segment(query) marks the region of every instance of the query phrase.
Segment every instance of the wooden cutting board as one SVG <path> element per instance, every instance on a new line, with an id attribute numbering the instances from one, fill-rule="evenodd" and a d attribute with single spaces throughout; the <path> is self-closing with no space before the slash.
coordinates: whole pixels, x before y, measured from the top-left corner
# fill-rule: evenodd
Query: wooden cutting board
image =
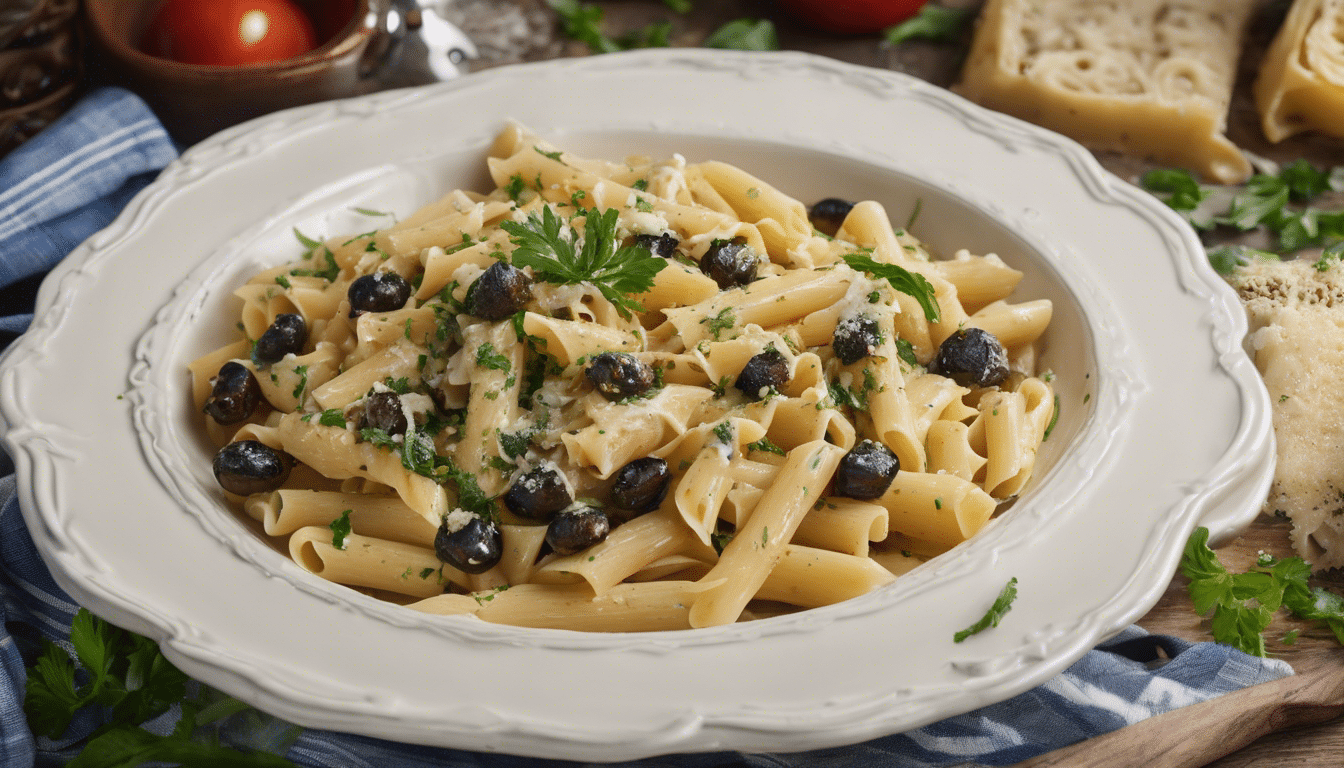
<path id="1" fill-rule="evenodd" d="M 1293 766 L 1297 768 L 1338 768 L 1344 765 L 1344 670 L 1344 649 L 1328 629 L 1291 618 L 1283 611 L 1265 633 L 1268 653 L 1291 664 L 1297 674 L 1174 711 L 1020 764 L 1018 768 L 1065 766 L 1072 768 L 1119 768 L 1126 765 L 1150 768 L 1247 768 L 1251 766 Z M 1198 641 L 1212 640 L 1208 620 L 1195 614 L 1186 590 L 1187 580 L 1178 574 L 1154 609 L 1137 623 L 1148 631 Z M 1288 543 L 1289 522 L 1262 516 L 1235 542 L 1217 552 L 1228 570 L 1243 571 L 1254 564 L 1258 552 L 1263 551 L 1282 558 L 1293 554 Z M 1344 590 L 1344 574 L 1334 570 L 1313 582 L 1338 592 Z M 1284 644 L 1283 637 L 1294 628 L 1301 631 L 1294 644 Z"/>

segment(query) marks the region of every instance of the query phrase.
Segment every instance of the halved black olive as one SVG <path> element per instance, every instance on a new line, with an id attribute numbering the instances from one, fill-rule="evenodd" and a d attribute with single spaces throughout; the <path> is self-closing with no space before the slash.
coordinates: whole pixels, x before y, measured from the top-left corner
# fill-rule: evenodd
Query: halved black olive
<path id="1" fill-rule="evenodd" d="M 702 272 L 713 279 L 721 290 L 747 285 L 756 279 L 760 259 L 756 252 L 739 237 L 731 241 L 719 239 L 714 241 L 699 263 Z"/>
<path id="2" fill-rule="evenodd" d="M 900 467 L 898 457 L 882 443 L 870 440 L 863 440 L 841 458 L 834 480 L 835 495 L 864 500 L 879 498 L 885 493 L 896 476 Z"/>
<path id="3" fill-rule="evenodd" d="M 578 506 L 560 512 L 553 518 L 548 526 L 545 540 L 555 552 L 561 555 L 573 554 L 603 541 L 610 531 L 610 523 L 608 517 L 602 510 L 587 506 Z"/>
<path id="4" fill-rule="evenodd" d="M 365 397 L 360 424 L 361 429 L 366 428 L 380 429 L 390 435 L 405 434 L 408 426 L 400 397 L 394 392 L 386 391 L 371 394 Z"/>
<path id="5" fill-rule="evenodd" d="M 787 360 L 780 352 L 774 349 L 768 349 L 749 359 L 738 376 L 734 384 L 748 399 L 755 401 L 763 399 L 773 390 L 777 391 L 789 381 L 789 368 Z"/>
<path id="6" fill-rule="evenodd" d="M 585 371 L 586 376 L 606 399 L 616 401 L 644 394 L 656 384 L 656 376 L 652 367 L 629 354 L 617 352 L 606 352 L 595 356 Z"/>
<path id="7" fill-rule="evenodd" d="M 826 198 L 815 203 L 808 212 L 809 221 L 815 229 L 831 237 L 835 236 L 855 204 L 839 198 Z"/>
<path id="8" fill-rule="evenodd" d="M 434 547 L 436 556 L 445 563 L 465 573 L 472 574 L 483 573 L 496 565 L 502 557 L 503 542 L 501 532 L 497 525 L 474 515 L 470 520 L 451 530 L 446 516 L 435 536 Z"/>
<path id="9" fill-rule="evenodd" d="M 503 500 L 507 508 L 520 516 L 533 519 L 547 519 L 569 506 L 573 502 L 568 485 L 554 466 L 538 466 L 521 475 L 504 495 Z"/>
<path id="10" fill-rule="evenodd" d="M 509 317 L 521 310 L 531 298 L 531 279 L 521 270 L 503 261 L 496 261 L 469 287 L 465 298 L 466 312 L 490 321 L 499 321 Z"/>
<path id="11" fill-rule="evenodd" d="M 611 491 L 612 502 L 615 506 L 641 514 L 657 508 L 668 492 L 671 480 L 671 476 L 666 460 L 654 457 L 633 460 L 617 471 Z"/>
<path id="12" fill-rule="evenodd" d="M 874 354 L 881 341 L 881 336 L 876 320 L 865 315 L 856 315 L 846 318 L 837 324 L 833 334 L 832 349 L 842 364 L 849 365 Z"/>
<path id="13" fill-rule="evenodd" d="M 224 425 L 233 424 L 246 420 L 254 411 L 261 397 L 260 387 L 252 371 L 245 366 L 235 361 L 228 361 L 221 367 L 213 381 L 212 391 L 204 405 L 204 411 L 218 423 Z"/>
<path id="14" fill-rule="evenodd" d="M 392 311 L 403 308 L 410 297 L 412 290 L 410 283 L 396 272 L 382 272 L 359 277 L 351 283 L 347 295 L 351 308 L 349 317 L 355 318 L 366 313 L 378 313 Z"/>
<path id="15" fill-rule="evenodd" d="M 658 235 L 642 234 L 635 237 L 635 245 L 647 249 L 654 256 L 662 258 L 672 258 L 681 241 L 669 232 Z"/>
<path id="16" fill-rule="evenodd" d="M 306 342 L 307 334 L 306 324 L 301 314 L 283 313 L 276 316 L 272 323 L 257 341 L 252 352 L 252 359 L 259 366 L 266 366 L 279 361 L 289 354 L 300 354 Z"/>
<path id="17" fill-rule="evenodd" d="M 1004 347 L 994 335 L 982 329 L 972 327 L 958 330 L 942 342 L 930 368 L 935 372 L 953 379 L 960 385 L 981 387 L 994 386 L 1005 379 L 1009 372 L 1007 353 Z"/>
<path id="18" fill-rule="evenodd" d="M 287 480 L 295 460 L 288 454 L 254 440 L 244 440 L 228 444 L 217 453 L 213 461 L 213 472 L 221 487 L 232 493 L 243 496 L 277 489 Z"/>

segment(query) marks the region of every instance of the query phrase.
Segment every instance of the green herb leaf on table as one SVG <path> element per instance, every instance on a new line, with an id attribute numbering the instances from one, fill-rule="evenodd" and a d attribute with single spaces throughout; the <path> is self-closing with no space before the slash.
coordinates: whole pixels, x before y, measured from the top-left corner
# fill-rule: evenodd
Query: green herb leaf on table
<path id="1" fill-rule="evenodd" d="M 925 4 L 916 15 L 906 21 L 886 29 L 883 34 L 886 42 L 893 45 L 912 39 L 921 39 L 936 42 L 955 42 L 975 15 L 975 9 L 967 8 L 950 8 L 932 4 Z"/>
<path id="2" fill-rule="evenodd" d="M 1230 573 L 1208 546 L 1209 529 L 1201 527 L 1196 529 L 1187 543 L 1181 562 L 1181 572 L 1190 580 L 1188 591 L 1197 614 L 1205 615 L 1212 611 L 1211 630 L 1215 641 L 1235 647 L 1249 654 L 1263 657 L 1267 655 L 1263 634 L 1280 608 L 1286 608 L 1300 619 L 1321 622 L 1330 628 L 1340 642 L 1344 644 L 1344 598 L 1320 588 L 1309 587 L 1311 568 L 1303 559 L 1295 557 L 1278 559 L 1263 554 L 1256 565 L 1244 573 Z"/>
<path id="3" fill-rule="evenodd" d="M 972 625 L 954 634 L 954 642 L 960 643 L 971 636 L 990 628 L 997 627 L 1003 618 L 1009 611 L 1017 596 L 1017 580 L 1015 576 L 1008 581 L 984 616 Z"/>
<path id="4" fill-rule="evenodd" d="M 604 13 L 601 8 L 589 3 L 582 3 L 577 0 L 546 0 L 547 4 L 560 16 L 563 34 L 584 43 L 593 54 L 610 53 L 638 48 L 668 47 L 671 30 L 670 22 L 656 22 L 630 32 L 615 40 L 602 30 Z"/>
<path id="5" fill-rule="evenodd" d="M 536 279 L 559 284 L 591 283 L 614 305 L 624 318 L 644 308 L 630 296 L 650 289 L 657 273 L 667 266 L 667 260 L 654 257 L 646 248 L 635 246 L 617 247 L 616 229 L 619 212 L 615 208 L 604 211 L 589 208 L 584 215 L 585 223 L 581 249 L 576 252 L 575 244 L 580 238 L 572 227 L 547 206 L 542 209 L 542 216 L 532 212 L 525 223 L 506 221 L 501 223 L 516 247 L 510 258 L 515 267 L 532 267 Z"/>
<path id="6" fill-rule="evenodd" d="M 777 32 L 772 22 L 766 19 L 744 19 L 729 21 L 710 34 L 703 43 L 703 47 L 710 48 L 750 51 L 774 51 L 780 49 Z"/>
<path id="7" fill-rule="evenodd" d="M 941 318 L 940 308 L 936 299 L 934 287 L 923 275 L 909 271 L 897 265 L 877 262 L 867 255 L 860 253 L 844 255 L 844 260 L 851 268 L 886 280 L 896 290 L 914 297 L 920 305 L 927 320 L 933 323 L 939 322 Z"/>
<path id="8" fill-rule="evenodd" d="M 61 647 L 49 642 L 29 670 L 24 709 L 34 733 L 54 739 L 62 738 L 75 715 L 83 709 L 97 709 L 107 720 L 88 737 L 77 756 L 66 765 L 76 768 L 128 768 L 148 762 L 165 762 L 205 768 L 224 766 L 279 768 L 293 765 L 281 756 L 262 752 L 244 752 L 220 745 L 216 739 L 202 739 L 197 729 L 209 721 L 251 709 L 244 704 L 199 685 L 199 691 L 188 694 L 187 677 L 166 659 L 153 641 L 112 626 L 81 608 L 72 622 L 70 639 L 78 663 Z M 144 730 L 139 724 L 165 714 L 176 705 L 182 716 L 172 733 L 163 736 Z"/>

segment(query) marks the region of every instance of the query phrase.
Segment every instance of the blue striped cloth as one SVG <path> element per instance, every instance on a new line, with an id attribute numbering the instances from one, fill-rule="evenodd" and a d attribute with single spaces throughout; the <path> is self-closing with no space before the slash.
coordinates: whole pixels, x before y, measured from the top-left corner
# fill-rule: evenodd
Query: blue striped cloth
<path id="1" fill-rule="evenodd" d="M 1151 635 L 1134 626 L 1088 654 L 1052 681 L 1017 697 L 910 732 L 853 746 L 800 754 L 751 755 L 732 753 L 664 756 L 627 764 L 644 768 L 677 768 L 721 766 L 899 766 L 1008 765 L 1142 720 L 1150 716 L 1293 673 L 1285 662 L 1254 658 L 1227 647 Z M 31 319 L 34 281 L 84 239 L 102 227 L 178 153 L 156 119 L 137 97 L 122 90 L 104 89 L 89 95 L 67 116 L 0 161 L 0 321 L 0 331 L 21 332 Z M 77 751 L 72 745 L 99 724 L 93 713 L 76 721 L 62 742 L 33 738 L 22 711 L 26 668 L 43 637 L 65 645 L 77 605 L 58 588 L 38 556 L 20 515 L 12 466 L 6 458 L 0 472 L 0 538 L 0 603 L 4 621 L 0 636 L 0 768 L 61 764 Z M 412 746 L 345 734 L 286 728 L 286 724 L 262 719 L 224 733 L 226 743 L 280 749 L 297 765 L 370 768 L 572 766 L 576 764 Z M 160 732 L 172 727 L 172 712 L 145 727 Z"/>

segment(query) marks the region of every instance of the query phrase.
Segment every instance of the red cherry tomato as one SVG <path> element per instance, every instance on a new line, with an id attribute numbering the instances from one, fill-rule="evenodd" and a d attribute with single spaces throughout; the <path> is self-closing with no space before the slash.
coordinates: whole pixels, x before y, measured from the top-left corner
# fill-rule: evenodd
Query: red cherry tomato
<path id="1" fill-rule="evenodd" d="M 872 34 L 901 22 L 915 15 L 927 0 L 780 0 L 781 4 L 798 19 L 816 29 L 841 34 Z"/>
<path id="2" fill-rule="evenodd" d="M 142 47 L 148 54 L 189 64 L 231 66 L 278 61 L 298 56 L 317 47 L 313 25 L 307 16 L 289 0 L 167 0 L 153 18 L 148 28 Z"/>

